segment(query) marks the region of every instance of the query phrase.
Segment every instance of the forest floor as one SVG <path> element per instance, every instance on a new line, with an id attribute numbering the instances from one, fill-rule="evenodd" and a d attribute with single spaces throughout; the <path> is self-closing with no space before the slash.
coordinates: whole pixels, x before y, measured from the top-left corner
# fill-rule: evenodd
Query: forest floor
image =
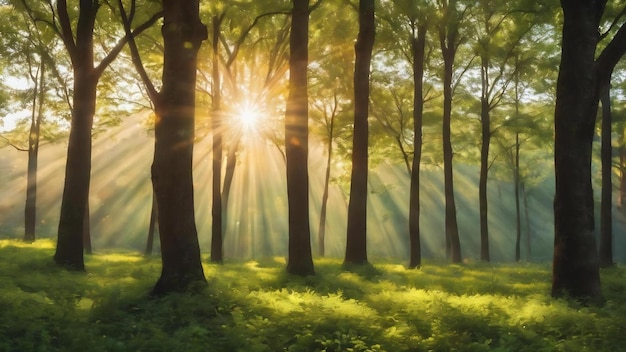
<path id="1" fill-rule="evenodd" d="M 450 265 L 426 262 L 420 270 L 408 270 L 399 264 L 380 263 L 347 271 L 338 259 L 315 259 L 316 275 L 303 278 L 286 275 L 284 258 L 213 265 L 204 258 L 208 287 L 196 294 L 176 294 L 155 298 L 148 295 L 160 272 L 160 259 L 146 258 L 137 253 L 116 251 L 102 252 L 86 257 L 87 274 L 66 272 L 53 264 L 54 243 L 45 239 L 32 244 L 0 239 L 0 351 L 351 351 L 619 351 L 626 347 L 626 270 L 621 266 L 601 272 L 605 304 L 599 307 L 582 305 L 570 300 L 550 298 L 550 264 L 484 264 Z"/>

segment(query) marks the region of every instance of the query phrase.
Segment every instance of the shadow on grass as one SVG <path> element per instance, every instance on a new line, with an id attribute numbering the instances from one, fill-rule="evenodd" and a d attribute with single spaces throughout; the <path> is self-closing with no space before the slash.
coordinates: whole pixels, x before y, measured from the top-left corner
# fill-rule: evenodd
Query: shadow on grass
<path id="1" fill-rule="evenodd" d="M 228 262 L 223 265 L 203 264 L 209 285 L 197 294 L 172 294 L 162 297 L 150 297 L 149 292 L 159 276 L 161 261 L 131 252 L 100 252 L 86 258 L 87 273 L 69 273 L 55 266 L 52 261 L 53 244 L 43 241 L 28 245 L 13 241 L 0 241 L 0 351 L 269 351 L 396 351 L 447 350 L 488 351 L 586 350 L 611 351 L 626 345 L 623 329 L 626 325 L 625 270 L 619 267 L 601 271 L 608 303 L 603 307 L 584 307 L 565 300 L 553 300 L 548 296 L 549 269 L 548 265 L 498 264 L 440 265 L 425 263 L 421 270 L 407 270 L 401 265 L 383 262 L 369 267 L 344 268 L 339 259 L 319 258 L 315 261 L 317 275 L 302 277 L 286 274 L 284 258 L 270 258 L 247 262 Z"/>

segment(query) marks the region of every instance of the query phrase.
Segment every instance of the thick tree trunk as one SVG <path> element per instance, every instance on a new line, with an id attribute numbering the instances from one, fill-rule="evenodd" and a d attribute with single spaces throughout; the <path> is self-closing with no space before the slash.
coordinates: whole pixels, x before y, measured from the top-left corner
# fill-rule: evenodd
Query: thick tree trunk
<path id="1" fill-rule="evenodd" d="M 162 273 L 153 290 L 153 294 L 163 294 L 174 291 L 182 291 L 190 289 L 195 283 L 206 283 L 201 262 L 197 231 L 195 223 L 192 166 L 194 135 L 196 68 L 197 53 L 203 40 L 207 39 L 207 29 L 200 21 L 198 0 L 163 0 L 164 20 L 162 31 L 164 42 L 164 60 L 162 80 L 163 84 L 157 111 L 157 122 L 155 128 L 155 151 L 152 169 L 152 178 L 158 206 L 158 219 L 162 259 Z"/>
<path id="2" fill-rule="evenodd" d="M 602 168 L 601 213 L 601 225 L 599 249 L 599 264 L 602 268 L 613 266 L 613 248 L 612 244 L 613 240 L 612 227 L 612 196 L 613 192 L 612 177 L 612 140 L 611 135 L 612 129 L 611 127 L 612 123 L 610 95 L 610 86 L 606 85 L 602 90 L 600 99 L 602 103 L 602 117 L 601 160 Z"/>
<path id="3" fill-rule="evenodd" d="M 409 268 L 419 268 L 421 264 L 420 204 L 420 167 L 422 151 L 422 142 L 423 108 L 424 104 L 423 97 L 423 84 L 425 53 L 425 43 L 427 27 L 424 25 L 418 26 L 417 37 L 412 39 L 411 46 L 413 61 L 413 81 L 414 85 L 413 100 L 413 121 L 414 143 L 414 153 L 411 168 L 410 177 L 409 214 Z"/>
<path id="4" fill-rule="evenodd" d="M 287 272 L 298 275 L 314 275 L 310 238 L 309 207 L 308 150 L 308 87 L 307 80 L 308 58 L 309 0 L 293 0 L 292 18 L 290 39 L 289 80 L 289 94 L 286 107 L 285 126 L 285 141 L 287 185 L 289 218 L 288 222 L 289 238 Z"/>
<path id="5" fill-rule="evenodd" d="M 452 96 L 452 83 L 453 65 L 456 52 L 453 41 L 449 37 L 446 41 L 446 33 L 440 33 L 444 62 L 444 68 L 443 87 L 444 91 L 443 114 L 442 133 L 443 143 L 444 177 L 445 213 L 446 257 L 454 263 L 458 263 L 462 262 L 461 250 L 458 229 L 454 192 L 453 175 L 453 151 L 451 143 L 451 131 L 450 126 L 451 122 Z"/>
<path id="6" fill-rule="evenodd" d="M 221 18 L 218 16 L 213 16 L 213 25 L 212 48 L 213 58 L 212 62 L 213 68 L 213 90 L 212 123 L 213 149 L 212 168 L 213 172 L 212 177 L 212 231 L 211 254 L 211 262 L 218 263 L 223 263 L 223 217 L 221 185 L 222 153 L 222 134 L 221 127 L 222 123 L 221 104 L 221 88 L 219 64 L 218 56 L 219 52 L 219 38 L 221 23 Z"/>
<path id="7" fill-rule="evenodd" d="M 99 7 L 97 3 L 85 1 L 81 1 L 79 5 L 79 15 L 76 27 L 75 40 L 67 14 L 66 1 L 57 1 L 57 8 L 65 45 L 71 56 L 74 82 L 70 134 L 68 144 L 64 189 L 61 202 L 61 210 L 58 231 L 57 245 L 54 259 L 57 264 L 72 270 L 84 271 L 83 241 L 84 221 L 87 210 L 90 182 L 92 140 L 91 135 L 96 103 L 96 93 L 97 85 L 101 72 L 94 70 L 93 34 L 95 19 Z"/>
<path id="8" fill-rule="evenodd" d="M 368 122 L 369 88 L 370 67 L 375 35 L 374 0 L 359 0 L 359 32 L 355 48 L 354 99 L 354 123 L 350 196 L 348 208 L 346 253 L 344 260 L 345 264 L 367 264 L 367 233 L 366 229 L 367 215 L 368 148 Z"/>
<path id="9" fill-rule="evenodd" d="M 555 167 L 556 189 L 554 201 L 555 238 L 554 247 L 552 295 L 556 297 L 567 295 L 581 299 L 597 299 L 601 296 L 597 249 L 594 233 L 594 209 L 591 176 L 592 140 L 598 103 L 597 80 L 594 68 L 594 57 L 596 50 L 598 22 L 601 15 L 597 13 L 594 2 L 562 2 L 564 18 L 561 61 L 557 83 L 557 92 L 555 114 Z"/>
<path id="10" fill-rule="evenodd" d="M 91 161 L 91 133 L 95 108 L 97 77 L 94 77 L 94 70 L 89 67 L 77 67 L 74 72 L 74 90 L 71 129 L 68 145 L 65 182 L 62 199 L 56 251 L 54 258 L 56 263 L 72 270 L 84 271 L 83 243 L 84 221 L 86 215 L 90 181 Z"/>

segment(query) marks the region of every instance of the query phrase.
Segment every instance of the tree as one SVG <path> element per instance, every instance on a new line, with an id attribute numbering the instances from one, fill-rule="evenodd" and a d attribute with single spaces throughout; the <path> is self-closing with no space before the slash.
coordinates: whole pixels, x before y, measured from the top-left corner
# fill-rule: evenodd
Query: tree
<path id="1" fill-rule="evenodd" d="M 462 259 L 458 228 L 454 195 L 453 174 L 453 167 L 452 163 L 453 155 L 450 126 L 452 109 L 452 97 L 453 93 L 452 80 L 455 56 L 460 43 L 459 32 L 460 19 L 463 15 L 458 13 L 456 6 L 456 0 L 440 0 L 440 6 L 443 16 L 439 25 L 439 40 L 444 62 L 443 81 L 444 100 L 443 105 L 443 119 L 442 130 L 443 142 L 445 209 L 445 222 L 446 256 L 455 263 L 460 263 Z"/>
<path id="2" fill-rule="evenodd" d="M 203 75 L 211 84 L 210 93 L 207 88 L 203 90 L 211 96 L 211 134 L 213 139 L 212 210 L 212 228 L 211 257 L 213 262 L 221 262 L 223 258 L 223 243 L 228 223 L 228 207 L 231 187 L 243 135 L 243 131 L 237 127 L 229 128 L 228 117 L 240 113 L 236 110 L 243 100 L 253 101 L 255 99 L 241 96 L 242 82 L 241 74 L 238 70 L 246 65 L 238 65 L 241 56 L 254 52 L 254 47 L 258 47 L 262 41 L 271 41 L 256 35 L 254 46 L 245 46 L 246 40 L 254 36 L 253 29 L 261 27 L 263 18 L 271 19 L 276 15 L 289 15 L 289 11 L 282 10 L 269 10 L 267 4 L 253 3 L 245 4 L 237 4 L 237 11 L 228 11 L 231 2 L 227 1 L 223 3 L 218 3 L 211 18 L 212 24 L 212 75 Z M 275 78 L 273 71 L 275 63 L 280 69 L 283 62 L 275 59 L 282 53 L 282 48 L 285 44 L 289 27 L 284 25 L 278 31 L 273 52 L 269 58 L 268 70 L 260 96 L 266 95 Z M 222 185 L 222 171 L 224 148 L 226 148 L 226 168 Z M 253 54 L 252 59 L 261 62 L 265 59 Z M 272 9 L 277 6 L 282 8 L 284 4 L 272 3 Z M 251 17 L 259 11 L 263 12 L 250 21 Z M 258 31 L 263 34 L 263 28 Z M 220 51 L 220 44 L 224 47 Z M 253 83 L 258 84 L 258 80 Z"/>
<path id="3" fill-rule="evenodd" d="M 293 0 L 290 40 L 289 77 L 289 95 L 287 101 L 285 117 L 285 143 L 287 186 L 289 215 L 289 238 L 287 271 L 292 274 L 301 275 L 314 275 L 314 270 L 311 251 L 309 217 L 308 143 L 308 87 L 307 78 L 308 56 L 309 0 Z"/>
<path id="4" fill-rule="evenodd" d="M 419 268 L 421 264 L 420 204 L 420 167 L 422 151 L 422 133 L 424 104 L 423 91 L 423 87 L 425 56 L 425 47 L 427 27 L 427 23 L 416 24 L 414 18 L 411 22 L 412 26 L 411 46 L 413 67 L 413 80 L 414 84 L 413 103 L 413 121 L 414 151 L 411 169 L 410 197 L 409 206 L 409 238 L 410 242 L 409 263 L 409 268 Z"/>
<path id="5" fill-rule="evenodd" d="M 600 93 L 600 98 L 602 106 L 601 129 L 601 161 L 602 175 L 601 198 L 601 217 L 600 232 L 599 255 L 599 265 L 603 268 L 609 267 L 614 265 L 613 258 L 612 204 L 613 189 L 612 178 L 612 164 L 613 160 L 612 153 L 612 138 L 611 134 L 612 130 L 611 102 L 610 85 L 605 85 Z"/>
<path id="6" fill-rule="evenodd" d="M 552 295 L 557 298 L 566 294 L 578 299 L 593 301 L 601 298 L 601 292 L 597 248 L 594 233 L 594 215 L 593 192 L 591 181 L 591 158 L 595 121 L 601 89 L 609 83 L 611 71 L 626 50 L 626 26 L 622 25 L 605 48 L 596 59 L 596 52 L 599 39 L 598 31 L 607 0 L 597 0 L 585 2 L 563 1 L 561 5 L 564 17 L 562 36 L 562 53 L 557 84 L 555 115 L 555 168 L 556 190 L 554 200 L 555 237 L 554 244 Z"/>
<path id="7" fill-rule="evenodd" d="M 501 8 L 495 8 L 493 1 L 480 1 L 480 15 L 477 27 L 477 45 L 476 50 L 480 60 L 480 78 L 481 83 L 480 106 L 481 139 L 479 188 L 479 206 L 481 250 L 480 255 L 482 261 L 490 261 L 489 244 L 487 183 L 490 164 L 490 151 L 491 137 L 496 131 L 492 126 L 492 113 L 502 102 L 510 83 L 516 79 L 516 73 L 520 68 L 521 62 L 517 59 L 521 41 L 533 26 L 533 20 L 519 21 L 525 13 L 532 12 L 532 9 L 516 8 L 521 5 L 513 3 L 515 7 L 508 9 L 504 3 L 499 4 Z"/>
<path id="8" fill-rule="evenodd" d="M 222 119 L 221 94 L 221 83 L 219 66 L 219 39 L 221 24 L 224 17 L 225 13 L 212 16 L 213 33 L 212 31 L 212 47 L 213 85 L 212 89 L 213 93 L 212 112 L 211 125 L 212 129 L 213 143 L 212 147 L 213 151 L 212 168 L 213 172 L 212 181 L 212 225 L 211 258 L 212 262 L 223 263 L 223 215 L 221 185 L 222 153 L 222 134 L 220 129 L 223 123 Z"/>
<path id="9" fill-rule="evenodd" d="M 102 4 L 98 1 L 79 1 L 77 17 L 74 21 L 69 14 L 74 12 L 74 8 L 68 9 L 67 0 L 58 0 L 55 5 L 51 0 L 44 4 L 31 4 L 26 0 L 21 0 L 23 4 L 36 21 L 48 24 L 60 37 L 70 58 L 73 74 L 73 87 L 70 136 L 69 137 L 64 188 L 62 199 L 56 251 L 54 257 L 56 263 L 72 270 L 84 271 L 83 245 L 84 219 L 88 214 L 87 210 L 91 165 L 91 132 L 96 106 L 96 92 L 98 82 L 104 71 L 121 51 L 126 42 L 126 38 L 121 38 L 103 58 L 99 64 L 95 66 L 94 43 L 94 32 L 97 16 Z M 155 22 L 161 16 L 154 16 L 137 29 L 135 34 L 143 31 Z"/>
<path id="10" fill-rule="evenodd" d="M 404 59 L 409 64 L 412 71 L 412 100 L 405 104 L 397 92 L 397 88 L 391 88 L 392 99 L 399 115 L 398 128 L 393 128 L 393 124 L 388 121 L 389 114 L 384 114 L 379 118 L 388 131 L 395 135 L 395 139 L 402 153 L 404 161 L 410 180 L 408 229 L 409 247 L 409 268 L 419 268 L 421 264 L 420 204 L 420 167 L 422 156 L 423 122 L 425 95 L 430 90 L 424 87 L 425 65 L 427 60 L 426 43 L 426 36 L 433 10 L 428 4 L 415 0 L 395 1 L 390 13 L 382 16 L 391 28 L 391 38 L 405 38 L 409 40 L 400 40 L 398 45 Z M 412 117 L 412 128 L 408 127 L 410 119 L 406 117 L 406 125 L 403 111 L 404 105 L 409 105 L 412 109 L 406 114 Z M 404 147 L 404 142 L 411 139 L 404 135 L 412 133 L 413 150 Z"/>
<path id="11" fill-rule="evenodd" d="M 344 264 L 367 264 L 367 231 L 366 227 L 367 213 L 368 149 L 368 120 L 370 67 L 375 36 L 375 22 L 374 15 L 375 7 L 374 0 L 359 0 L 359 31 L 357 40 L 355 44 L 354 98 L 354 124 L 350 194 L 348 209 L 348 218 L 346 250 Z"/>
<path id="12" fill-rule="evenodd" d="M 198 283 L 206 283 L 202 266 L 195 219 L 192 168 L 195 121 L 195 102 L 197 55 L 202 43 L 208 36 L 207 28 L 202 23 L 199 16 L 199 0 L 162 0 L 164 25 L 161 30 L 163 37 L 163 67 L 161 92 L 157 91 L 145 70 L 131 30 L 132 20 L 136 10 L 134 0 L 131 4 L 130 15 L 126 14 L 121 0 L 117 0 L 134 64 L 154 105 L 156 115 L 154 160 L 152 166 L 152 178 L 154 193 L 156 199 L 162 262 L 161 276 L 152 290 L 153 294 L 160 295 L 175 291 L 183 291 L 191 289 Z"/>

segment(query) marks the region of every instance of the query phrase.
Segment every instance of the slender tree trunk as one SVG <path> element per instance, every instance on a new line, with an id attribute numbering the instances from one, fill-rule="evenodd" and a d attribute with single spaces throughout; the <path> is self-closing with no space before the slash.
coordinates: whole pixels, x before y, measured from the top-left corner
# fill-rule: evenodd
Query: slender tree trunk
<path id="1" fill-rule="evenodd" d="M 314 275 L 310 238 L 309 211 L 308 147 L 308 87 L 307 80 L 308 58 L 309 6 L 309 0 L 293 0 L 292 18 L 290 39 L 289 80 L 289 94 L 286 107 L 285 130 L 285 141 L 287 185 L 289 216 L 289 242 L 287 270 L 290 274 L 303 275 Z"/>
<path id="2" fill-rule="evenodd" d="M 219 64 L 218 56 L 219 52 L 219 38 L 221 23 L 221 17 L 216 15 L 212 18 L 213 26 L 212 46 L 213 56 L 212 64 L 213 66 L 213 90 L 212 123 L 213 148 L 212 171 L 212 231 L 211 254 L 211 262 L 218 263 L 223 263 L 223 217 L 221 185 L 222 153 L 222 134 L 221 127 L 222 123 L 221 104 L 221 88 Z"/>
<path id="3" fill-rule="evenodd" d="M 516 133 L 515 153 L 514 168 L 514 191 L 515 195 L 516 217 L 516 231 L 515 254 L 515 261 L 519 262 L 521 258 L 521 225 L 520 202 L 520 186 L 519 163 L 519 156 L 520 150 L 519 137 L 519 133 Z"/>
<path id="4" fill-rule="evenodd" d="M 222 193 L 222 237 L 222 242 L 226 235 L 227 230 L 228 226 L 228 208 L 230 193 L 236 165 L 237 163 L 237 149 L 238 151 L 240 140 L 239 142 L 239 138 L 235 143 L 235 145 L 231 146 L 228 151 L 226 166 L 224 181 Z"/>
<path id="5" fill-rule="evenodd" d="M 445 211 L 446 254 L 448 259 L 455 263 L 462 262 L 461 250 L 459 237 L 454 193 L 453 174 L 453 151 L 451 143 L 451 131 L 450 126 L 451 122 L 452 96 L 452 83 L 453 65 L 456 52 L 454 35 L 446 34 L 446 30 L 441 30 L 440 35 L 440 42 L 443 53 L 444 63 L 444 69 L 443 86 L 444 92 L 442 133 L 443 141 L 444 175 Z"/>
<path id="6" fill-rule="evenodd" d="M 320 213 L 320 218 L 318 234 L 318 252 L 321 257 L 325 257 L 325 238 L 326 228 L 327 206 L 329 194 L 329 189 L 331 165 L 333 148 L 334 126 L 335 114 L 334 111 L 330 118 L 329 134 L 328 135 L 328 154 L 326 164 L 324 183 L 324 188 Z"/>
<path id="7" fill-rule="evenodd" d="M 612 123 L 610 95 L 610 84 L 602 89 L 600 98 L 602 105 L 602 117 L 601 160 L 602 168 L 601 213 L 601 228 L 599 248 L 599 264 L 602 268 L 613 266 L 613 248 L 612 244 L 613 240 L 612 227 L 612 191 L 613 187 L 612 182 L 612 140 L 611 135 L 612 129 L 611 127 Z"/>
<path id="8" fill-rule="evenodd" d="M 619 198 L 619 205 L 621 209 L 622 213 L 626 214 L 626 146 L 623 145 L 624 141 L 622 139 L 622 144 L 619 149 L 620 157 L 620 175 Z"/>
<path id="9" fill-rule="evenodd" d="M 521 190 L 524 206 L 525 219 L 526 229 L 526 237 L 527 261 L 532 261 L 532 230 L 530 222 L 528 203 L 528 199 L 526 190 L 525 185 L 522 181 L 520 186 Z"/>
<path id="10" fill-rule="evenodd" d="M 149 224 L 149 228 L 146 246 L 144 253 L 145 256 L 151 256 L 153 252 L 154 238 L 155 227 L 157 221 L 158 215 L 157 203 L 156 198 L 154 191 L 152 193 L 153 198 L 152 199 L 152 203 Z"/>
<path id="11" fill-rule="evenodd" d="M 556 297 L 567 295 L 582 299 L 596 299 L 601 297 L 598 258 L 594 233 L 594 215 L 593 192 L 591 182 L 591 170 L 592 142 L 598 102 L 597 82 L 594 67 L 599 16 L 593 2 L 562 2 L 564 18 L 561 61 L 557 83 L 557 93 L 555 113 L 555 167 L 556 189 L 554 203 L 555 237 L 554 248 L 552 294 Z"/>
<path id="12" fill-rule="evenodd" d="M 45 65 L 42 61 L 38 70 L 39 80 L 35 79 L 35 87 L 33 95 L 31 122 L 29 134 L 27 177 L 25 212 L 25 229 L 24 242 L 34 242 L 36 237 L 36 214 L 37 182 L 38 158 L 40 135 L 40 127 L 43 116 L 43 110 L 45 94 Z"/>
<path id="13" fill-rule="evenodd" d="M 421 264 L 420 204 L 420 167 L 422 151 L 422 146 L 423 108 L 424 104 L 423 93 L 423 85 L 425 54 L 425 46 L 427 27 L 426 25 L 420 25 L 417 29 L 417 37 L 412 37 L 411 47 L 413 59 L 413 81 L 414 85 L 413 100 L 413 121 L 414 143 L 414 153 L 412 162 L 410 175 L 409 218 L 409 268 L 419 268 Z"/>
<path id="14" fill-rule="evenodd" d="M 367 264 L 367 191 L 368 169 L 368 119 L 370 66 L 375 36 L 375 21 L 374 16 L 375 0 L 359 0 L 359 32 L 355 47 L 354 99 L 354 124 L 350 197 L 348 208 L 346 252 L 344 262 L 346 264 Z"/>
<path id="15" fill-rule="evenodd" d="M 488 218 L 488 210 L 487 187 L 489 163 L 489 154 L 491 134 L 490 123 L 489 85 L 489 60 L 488 53 L 481 56 L 481 78 L 482 83 L 481 106 L 481 141 L 480 164 L 479 187 L 479 207 L 480 229 L 480 249 L 481 261 L 490 262 L 489 243 Z"/>
<path id="16" fill-rule="evenodd" d="M 162 30 L 164 42 L 164 60 L 160 101 L 157 107 L 157 122 L 155 128 L 155 151 L 152 169 L 152 178 L 158 206 L 158 219 L 162 259 L 162 273 L 153 290 L 153 294 L 164 294 L 169 292 L 187 290 L 197 283 L 206 283 L 201 262 L 197 231 L 195 223 L 192 168 L 194 133 L 194 119 L 197 54 L 203 40 L 207 39 L 207 29 L 200 21 L 198 0 L 163 0 L 164 20 Z"/>
<path id="17" fill-rule="evenodd" d="M 89 202 L 88 200 L 85 209 L 85 216 L 83 222 L 83 228 L 82 232 L 83 240 L 83 249 L 86 254 L 93 254 L 93 250 L 92 245 L 90 229 L 90 211 Z"/>

